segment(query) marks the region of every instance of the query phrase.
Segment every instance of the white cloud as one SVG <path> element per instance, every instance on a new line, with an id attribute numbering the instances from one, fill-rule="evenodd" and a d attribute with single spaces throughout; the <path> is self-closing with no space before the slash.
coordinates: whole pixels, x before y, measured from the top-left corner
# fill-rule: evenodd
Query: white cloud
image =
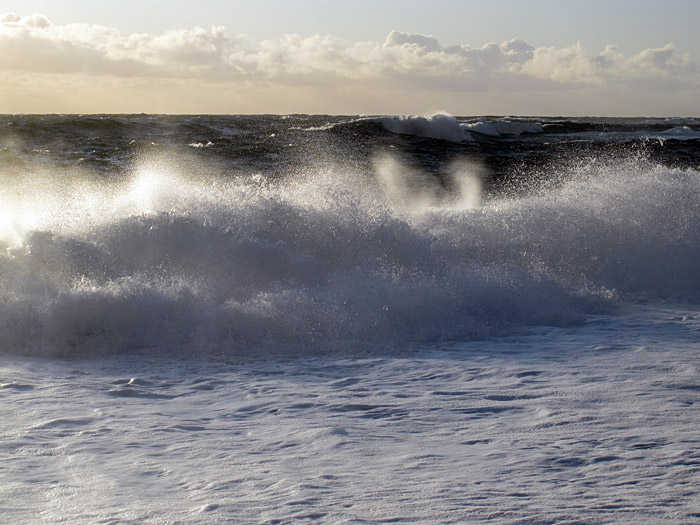
<path id="1" fill-rule="evenodd" d="M 208 31 L 198 27 L 186 30 L 169 31 L 161 35 L 137 34 L 122 36 L 116 29 L 86 24 L 72 24 L 64 26 L 54 26 L 44 16 L 37 14 L 27 17 L 8 14 L 0 16 L 0 65 L 5 69 L 45 72 L 86 73 L 151 77 L 219 75 L 232 65 L 228 62 L 228 52 L 240 45 L 242 38 L 230 38 L 222 27 L 214 27 Z"/>
<path id="2" fill-rule="evenodd" d="M 631 57 L 626 57 L 619 52 L 617 46 L 608 45 L 600 55 L 596 58 L 596 62 L 606 74 L 612 77 L 641 78 L 646 77 L 668 78 L 673 77 L 678 78 L 698 76 L 698 69 L 689 54 L 676 55 L 673 43 L 660 48 L 646 49 Z"/>
<path id="3" fill-rule="evenodd" d="M 660 48 L 643 50 L 632 56 L 625 56 L 612 44 L 596 56 L 590 56 L 580 43 L 561 48 L 547 47 L 537 48 L 520 39 L 474 47 L 463 45 L 445 48 L 432 36 L 391 31 L 384 42 L 347 42 L 331 35 L 287 35 L 255 44 L 240 36 L 230 36 L 223 27 L 180 29 L 157 35 L 145 34 L 122 35 L 114 28 L 85 24 L 54 25 L 40 13 L 23 17 L 13 14 L 0 15 L 0 71 L 28 74 L 80 75 L 84 78 L 97 77 L 188 80 L 202 82 L 223 82 L 265 86 L 309 87 L 320 86 L 346 91 L 351 85 L 399 89 L 403 91 L 464 93 L 488 90 L 498 93 L 522 95 L 523 91 L 603 90 L 633 82 L 636 90 L 644 89 L 645 81 L 653 90 L 672 81 L 680 89 L 693 90 L 700 82 L 698 69 L 689 54 L 677 54 L 672 44 Z"/>
<path id="4" fill-rule="evenodd" d="M 562 83 L 600 84 L 604 82 L 602 71 L 595 61 L 590 59 L 586 54 L 581 44 L 577 44 L 560 49 L 552 48 L 539 48 L 534 50 L 532 58 L 524 63 L 521 72 L 538 78 L 551 80 Z"/>
<path id="5" fill-rule="evenodd" d="M 438 42 L 434 37 L 417 34 L 409 34 L 393 30 L 387 37 L 383 47 L 408 46 L 420 52 L 440 52 L 442 49 Z"/>

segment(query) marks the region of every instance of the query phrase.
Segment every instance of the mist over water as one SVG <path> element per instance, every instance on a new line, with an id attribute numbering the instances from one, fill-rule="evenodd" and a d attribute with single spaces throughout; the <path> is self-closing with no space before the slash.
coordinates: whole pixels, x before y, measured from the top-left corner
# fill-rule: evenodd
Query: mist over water
<path id="1" fill-rule="evenodd" d="M 105 176 L 88 169 L 48 165 L 11 169 L 2 181 L 0 227 L 0 343 L 4 352 L 71 355 L 151 349 L 192 353 L 336 352 L 349 348 L 396 348 L 412 343 L 469 340 L 514 332 L 528 326 L 573 324 L 596 312 L 609 311 L 622 301 L 699 299 L 700 178 L 696 169 L 672 168 L 636 156 L 582 156 L 566 167 L 552 161 L 538 170 L 548 176 L 535 190 L 506 197 L 487 193 L 484 185 L 494 177 L 482 158 L 449 149 L 438 150 L 434 163 L 381 144 L 371 149 L 371 158 L 352 161 L 329 150 L 323 163 L 321 151 L 340 133 L 327 125 L 323 141 L 311 148 L 314 162 L 300 163 L 276 178 L 232 166 L 230 174 L 205 159 L 198 163 L 185 147 L 164 156 L 141 151 L 128 168 Z M 418 137 L 427 137 L 426 126 L 460 126 L 452 116 L 419 121 Z M 189 151 L 209 149 L 191 144 L 217 143 L 190 131 Z M 283 164 L 280 154 L 269 149 L 265 162 Z M 419 148 L 442 146 L 428 138 Z M 523 129 L 542 130 L 528 123 Z M 378 134 L 385 142 L 394 136 Z"/>

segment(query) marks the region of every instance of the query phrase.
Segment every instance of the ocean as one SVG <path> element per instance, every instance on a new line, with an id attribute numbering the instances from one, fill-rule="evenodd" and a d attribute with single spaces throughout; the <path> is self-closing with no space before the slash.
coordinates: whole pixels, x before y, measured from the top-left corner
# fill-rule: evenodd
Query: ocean
<path id="1" fill-rule="evenodd" d="M 0 514 L 5 523 L 695 523 L 700 516 L 700 118 L 457 117 L 437 114 L 424 117 L 297 115 L 214 116 L 122 115 L 3 115 L 0 120 Z"/>

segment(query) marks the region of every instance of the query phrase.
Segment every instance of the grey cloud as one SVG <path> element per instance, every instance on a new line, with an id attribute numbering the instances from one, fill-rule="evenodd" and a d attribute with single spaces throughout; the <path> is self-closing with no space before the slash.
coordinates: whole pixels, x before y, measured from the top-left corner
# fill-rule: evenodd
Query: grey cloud
<path id="1" fill-rule="evenodd" d="M 401 32 L 394 30 L 387 37 L 384 44 L 387 47 L 409 45 L 416 46 L 423 49 L 427 52 L 438 52 L 442 50 L 441 46 L 435 38 L 431 36 L 427 36 L 419 34 L 410 34 Z"/>

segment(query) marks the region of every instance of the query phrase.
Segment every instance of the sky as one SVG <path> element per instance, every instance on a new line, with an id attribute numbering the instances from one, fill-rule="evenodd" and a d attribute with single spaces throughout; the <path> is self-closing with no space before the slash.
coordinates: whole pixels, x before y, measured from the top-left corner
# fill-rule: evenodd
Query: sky
<path id="1" fill-rule="evenodd" d="M 0 0 L 0 113 L 321 113 L 344 114 L 430 114 L 441 110 L 458 115 L 700 116 L 700 0 L 595 0 L 581 1 L 557 0 L 431 0 L 358 0 L 354 1 L 290 0 L 168 0 Z"/>

